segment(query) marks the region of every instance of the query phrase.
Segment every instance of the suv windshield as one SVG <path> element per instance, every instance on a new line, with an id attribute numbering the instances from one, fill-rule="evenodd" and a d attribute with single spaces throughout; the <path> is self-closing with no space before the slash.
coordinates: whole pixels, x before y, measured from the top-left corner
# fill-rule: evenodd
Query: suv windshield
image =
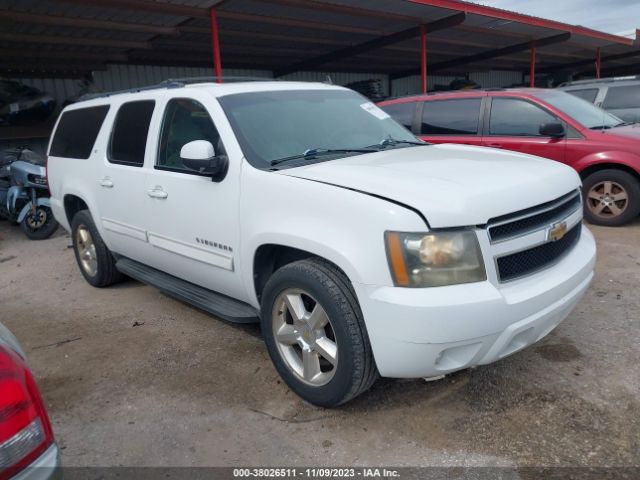
<path id="1" fill-rule="evenodd" d="M 548 90 L 536 94 L 537 97 L 553 106 L 589 129 L 608 128 L 619 126 L 625 124 L 622 120 L 584 100 L 568 93 L 555 90 Z"/>
<path id="2" fill-rule="evenodd" d="M 219 99 L 248 161 L 257 168 L 266 168 L 286 160 L 291 160 L 286 166 L 294 166 L 314 160 L 327 160 L 389 148 L 411 147 L 412 142 L 420 142 L 417 138 L 367 99 L 352 91 L 326 89 L 322 90 L 297 90 L 257 92 L 228 95 Z"/>

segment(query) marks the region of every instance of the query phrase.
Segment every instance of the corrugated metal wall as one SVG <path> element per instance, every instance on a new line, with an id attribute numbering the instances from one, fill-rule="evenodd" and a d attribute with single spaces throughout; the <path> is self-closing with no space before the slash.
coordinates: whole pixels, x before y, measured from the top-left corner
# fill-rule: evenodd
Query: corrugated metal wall
<path id="1" fill-rule="evenodd" d="M 207 68 L 131 65 L 109 65 L 106 71 L 98 71 L 94 73 L 95 91 L 111 91 L 156 84 L 168 78 L 201 77 L 212 76 L 212 70 Z M 387 75 L 375 73 L 299 72 L 282 77 L 283 80 L 324 82 L 329 76 L 334 84 L 343 85 L 356 81 L 380 78 L 385 95 L 398 96 L 420 93 L 420 76 L 415 76 L 392 80 L 391 92 L 388 91 L 389 81 Z M 73 79 L 41 79 L 17 78 L 16 80 L 35 87 L 50 94 L 62 105 L 66 99 L 78 95 L 81 90 L 81 81 Z M 470 73 L 470 78 L 485 88 L 507 87 L 522 82 L 522 76 L 519 72 L 503 71 L 491 71 Z M 272 78 L 272 72 L 265 70 L 224 69 L 223 73 L 227 76 L 242 76 Z M 435 75 L 429 75 L 427 88 L 432 89 L 437 85 L 447 85 L 458 77 Z"/>

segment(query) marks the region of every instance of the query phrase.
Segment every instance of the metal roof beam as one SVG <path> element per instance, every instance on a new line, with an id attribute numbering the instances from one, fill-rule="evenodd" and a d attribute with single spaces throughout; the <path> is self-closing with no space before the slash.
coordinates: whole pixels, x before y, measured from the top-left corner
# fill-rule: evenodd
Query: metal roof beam
<path id="1" fill-rule="evenodd" d="M 301 62 L 295 63 L 283 69 L 277 70 L 273 73 L 276 77 L 311 68 L 316 68 L 321 65 L 355 56 L 401 42 L 419 36 L 421 29 L 420 25 L 405 30 L 388 35 L 376 38 L 366 42 L 336 50 Z M 459 13 L 454 15 L 425 24 L 424 26 L 428 32 L 440 30 L 461 24 L 466 19 L 466 14 Z"/>
<path id="2" fill-rule="evenodd" d="M 566 41 L 571 38 L 571 34 L 567 32 L 561 34 L 520 43 L 502 48 L 487 51 L 472 55 L 465 56 L 455 59 L 436 63 L 429 65 L 429 72 L 456 67 L 472 63 L 479 62 L 529 50 L 533 46 L 537 47 L 549 45 Z M 390 75 L 392 79 L 400 78 L 413 75 L 420 74 L 420 69 L 411 69 Z"/>
<path id="3" fill-rule="evenodd" d="M 348 15 L 358 17 L 366 17 L 382 19 L 389 21 L 391 20 L 407 22 L 413 24 L 421 20 L 411 16 L 403 15 L 392 12 L 342 5 L 326 2 L 322 2 L 311 0 L 254 0 L 259 2 L 298 8 Z"/>
<path id="4" fill-rule="evenodd" d="M 107 8 L 113 8 L 123 10 L 133 10 L 142 11 L 159 14 L 175 15 L 175 16 L 199 18 L 209 18 L 209 9 L 202 8 L 155 1 L 151 0 L 58 0 L 67 3 L 71 3 L 85 6 L 89 4 L 100 7 Z"/>
<path id="5" fill-rule="evenodd" d="M 74 17 L 75 18 L 51 15 L 40 15 L 31 13 L 14 11 L 0 11 L 0 20 L 33 24 L 81 28 L 89 28 L 124 31 L 157 35 L 176 35 L 180 32 L 174 27 L 168 27 L 145 24 L 106 20 L 99 20 Z"/>
<path id="6" fill-rule="evenodd" d="M 0 61 L 5 61 L 4 59 L 9 58 L 13 59 L 17 58 L 26 59 L 36 59 L 34 58 L 49 60 L 49 59 L 72 60 L 93 61 L 101 63 L 127 63 L 129 58 L 126 54 L 112 53 L 93 53 L 66 51 L 34 50 L 29 50 L 5 49 L 0 52 Z"/>
<path id="7" fill-rule="evenodd" d="M 640 48 L 629 52 L 627 52 L 605 56 L 601 56 L 601 63 L 625 59 L 637 56 L 640 56 Z M 565 64 L 560 67 L 563 69 L 570 69 L 587 65 L 595 64 L 595 60 L 596 56 L 595 51 L 593 58 Z M 539 69 L 539 71 L 546 71 L 555 70 L 558 68 L 554 68 L 546 67 L 548 68 Z"/>
<path id="8" fill-rule="evenodd" d="M 148 49 L 152 48 L 151 44 L 147 42 L 117 40 L 89 37 L 69 37 L 54 35 L 38 35 L 11 33 L 6 33 L 0 32 L 0 41 L 4 41 L 24 43 L 38 43 L 50 45 L 80 45 L 106 47 L 112 48 L 135 49 Z"/>

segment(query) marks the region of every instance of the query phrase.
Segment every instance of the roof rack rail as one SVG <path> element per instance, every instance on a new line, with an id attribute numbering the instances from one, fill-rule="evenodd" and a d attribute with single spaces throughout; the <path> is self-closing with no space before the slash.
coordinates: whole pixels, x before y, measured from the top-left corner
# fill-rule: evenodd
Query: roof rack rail
<path id="1" fill-rule="evenodd" d="M 597 79 L 595 78 L 591 79 L 577 80 L 560 83 L 559 87 L 573 86 L 578 85 L 582 85 L 596 83 L 606 83 L 622 81 L 635 80 L 640 80 L 640 75 L 632 75 L 626 76 L 613 77 Z"/>
<path id="2" fill-rule="evenodd" d="M 175 88 L 181 88 L 189 84 L 206 83 L 213 83 L 218 81 L 231 82 L 266 81 L 279 81 L 281 80 L 265 77 L 235 76 L 204 76 L 202 77 L 171 78 L 163 81 L 158 84 L 146 86 L 107 92 L 91 93 L 86 94 L 80 97 L 78 101 L 85 101 L 100 98 L 109 97 L 115 95 L 129 93 L 134 93 L 151 90 Z"/>

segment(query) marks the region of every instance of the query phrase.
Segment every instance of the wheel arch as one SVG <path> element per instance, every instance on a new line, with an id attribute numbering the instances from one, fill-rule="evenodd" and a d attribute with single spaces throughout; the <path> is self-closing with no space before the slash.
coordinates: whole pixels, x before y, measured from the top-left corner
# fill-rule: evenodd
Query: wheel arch
<path id="1" fill-rule="evenodd" d="M 89 210 L 87 203 L 80 197 L 76 195 L 72 194 L 66 194 L 63 199 L 64 210 L 65 212 L 66 218 L 70 226 L 74 216 L 80 211 L 85 209 Z"/>
<path id="2" fill-rule="evenodd" d="M 326 252 L 323 254 L 305 249 L 294 247 L 290 245 L 278 243 L 263 243 L 257 247 L 254 253 L 252 262 L 253 292 L 258 303 L 261 301 L 261 296 L 265 286 L 270 277 L 280 268 L 291 263 L 308 258 L 319 258 L 329 263 L 341 272 L 349 281 L 353 281 L 341 266 L 330 258 L 327 258 Z"/>
<path id="3" fill-rule="evenodd" d="M 621 163 L 609 161 L 604 161 L 606 162 L 593 163 L 580 170 L 579 174 L 583 182 L 589 176 L 599 171 L 610 169 L 618 170 L 623 171 L 632 175 L 640 183 L 640 173 L 632 167 L 624 163 Z"/>

